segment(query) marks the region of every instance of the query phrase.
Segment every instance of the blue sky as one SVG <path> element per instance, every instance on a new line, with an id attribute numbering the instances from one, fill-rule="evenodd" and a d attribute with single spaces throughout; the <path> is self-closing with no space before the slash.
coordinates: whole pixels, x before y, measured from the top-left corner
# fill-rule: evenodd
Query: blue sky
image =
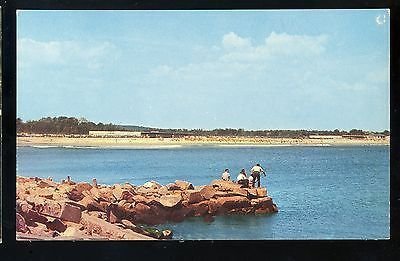
<path id="1" fill-rule="evenodd" d="M 17 21 L 17 116 L 27 121 L 47 116 L 65 116 L 83 117 L 96 122 L 139 125 L 168 128 L 201 128 L 206 129 L 225 128 L 264 129 L 344 129 L 384 130 L 389 128 L 389 18 L 386 10 L 299 10 L 295 11 L 19 11 Z"/>

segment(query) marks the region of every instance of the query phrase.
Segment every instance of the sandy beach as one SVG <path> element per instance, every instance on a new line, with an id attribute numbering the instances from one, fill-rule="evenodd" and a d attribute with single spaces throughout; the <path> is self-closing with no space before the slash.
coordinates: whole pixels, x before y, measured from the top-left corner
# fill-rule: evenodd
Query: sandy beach
<path id="1" fill-rule="evenodd" d="M 166 147 L 195 146 L 201 145 L 205 146 L 209 145 L 212 146 L 216 145 L 227 146 L 334 146 L 367 145 L 390 145 L 390 138 L 384 138 L 351 139 L 339 137 L 334 139 L 316 139 L 306 138 L 302 139 L 280 138 L 265 138 L 243 137 L 196 137 L 174 138 L 111 138 L 85 137 L 70 137 L 54 136 L 50 137 L 38 136 L 30 136 L 28 137 L 17 137 L 17 146 L 56 147 L 117 147 L 123 147 L 127 148 L 132 147 Z"/>

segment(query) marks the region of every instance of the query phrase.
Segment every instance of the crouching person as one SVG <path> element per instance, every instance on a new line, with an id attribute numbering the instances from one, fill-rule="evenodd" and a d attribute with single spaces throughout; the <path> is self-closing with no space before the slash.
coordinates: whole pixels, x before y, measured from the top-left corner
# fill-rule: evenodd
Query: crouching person
<path id="1" fill-rule="evenodd" d="M 237 178 L 237 183 L 242 185 L 242 187 L 248 187 L 249 183 L 249 179 L 248 181 L 245 171 L 245 169 L 242 169 L 239 174 Z"/>

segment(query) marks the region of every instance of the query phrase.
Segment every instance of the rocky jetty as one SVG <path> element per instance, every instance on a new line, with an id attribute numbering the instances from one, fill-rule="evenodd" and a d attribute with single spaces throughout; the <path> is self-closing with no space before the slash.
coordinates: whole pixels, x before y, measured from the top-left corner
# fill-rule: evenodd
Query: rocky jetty
<path id="1" fill-rule="evenodd" d="M 205 221 L 209 222 L 213 220 L 213 216 L 235 214 L 265 214 L 277 212 L 277 207 L 268 195 L 266 188 L 244 188 L 240 185 L 229 181 L 215 180 L 208 185 L 200 186 L 194 186 L 188 182 L 179 180 L 164 186 L 154 181 L 147 182 L 141 186 L 135 186 L 128 183 L 109 186 L 103 185 L 98 185 L 95 179 L 90 183 L 72 181 L 69 177 L 60 183 L 54 182 L 50 179 L 17 177 L 16 226 L 18 239 L 33 240 L 37 239 L 84 240 L 88 239 L 95 240 L 133 240 L 168 239 L 172 238 L 172 231 L 168 230 L 161 231 L 155 228 L 144 226 L 162 224 L 168 222 L 180 222 L 189 217 L 203 217 Z"/>

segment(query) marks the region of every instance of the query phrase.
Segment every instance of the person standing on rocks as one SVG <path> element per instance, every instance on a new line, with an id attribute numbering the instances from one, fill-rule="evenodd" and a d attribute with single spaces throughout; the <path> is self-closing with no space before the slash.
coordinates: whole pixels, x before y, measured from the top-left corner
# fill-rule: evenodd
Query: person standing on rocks
<path id="1" fill-rule="evenodd" d="M 251 171 L 251 175 L 252 174 L 254 178 L 253 183 L 254 181 L 254 187 L 256 183 L 257 180 L 257 184 L 259 188 L 260 186 L 260 175 L 262 172 L 264 176 L 266 176 L 265 172 L 258 162 L 256 165 L 252 167 Z"/>
<path id="2" fill-rule="evenodd" d="M 248 181 L 245 171 L 245 169 L 242 169 L 239 174 L 237 178 L 237 183 L 243 185 L 244 187 L 248 187 Z"/>
<path id="3" fill-rule="evenodd" d="M 223 173 L 221 179 L 222 177 L 222 180 L 226 181 L 230 181 L 230 176 L 229 169 L 225 169 L 225 171 Z"/>

